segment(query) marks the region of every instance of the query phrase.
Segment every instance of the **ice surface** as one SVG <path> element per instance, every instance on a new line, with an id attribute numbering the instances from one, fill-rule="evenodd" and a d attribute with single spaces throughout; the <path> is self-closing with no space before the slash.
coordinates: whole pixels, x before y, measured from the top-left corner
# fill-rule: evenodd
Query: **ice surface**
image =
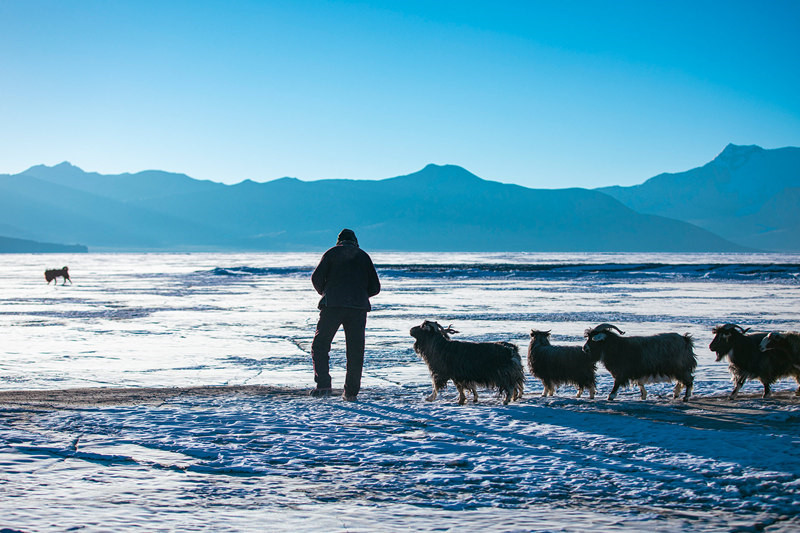
<path id="1" fill-rule="evenodd" d="M 735 322 L 758 329 L 798 329 L 800 257 L 791 255 L 497 254 L 372 254 L 384 285 L 368 321 L 364 389 L 357 404 L 309 398 L 305 393 L 313 384 L 308 353 L 316 319 L 317 296 L 308 281 L 318 256 L 307 254 L 92 254 L 88 255 L 0 255 L 0 326 L 3 330 L 0 369 L 0 527 L 24 531 L 197 530 L 232 531 L 291 530 L 392 531 L 465 529 L 572 531 L 796 530 L 800 525 L 800 402 L 792 395 L 798 384 L 788 378 L 776 383 L 774 399 L 760 399 L 761 385 L 749 382 L 736 402 L 725 399 L 732 387 L 726 363 L 717 363 L 708 348 L 714 323 Z M 422 400 L 431 390 L 427 369 L 413 352 L 409 328 L 427 318 L 451 324 L 468 340 L 510 340 L 526 350 L 530 328 L 553 329 L 553 343 L 581 344 L 584 329 L 609 321 L 634 335 L 673 331 L 694 335 L 699 362 L 694 397 L 688 404 L 673 401 L 669 384 L 649 385 L 646 402 L 632 389 L 624 390 L 613 403 L 604 400 L 612 381 L 604 368 L 599 371 L 598 400 L 573 399 L 574 389 L 564 386 L 554 398 L 540 399 L 541 385 L 529 376 L 523 401 L 505 406 L 490 391 L 481 391 L 479 405 L 456 406 L 453 387 L 432 404 Z M 100 401 L 101 393 L 80 392 L 84 401 L 20 402 L 1 391 L 95 388 L 147 391 L 156 386 L 164 393 Z M 46 285 L 43 270 L 67 264 L 75 285 Z M 334 387 L 343 382 L 344 338 L 338 334 L 332 353 Z M 191 391 L 205 385 L 218 387 L 213 394 Z"/>

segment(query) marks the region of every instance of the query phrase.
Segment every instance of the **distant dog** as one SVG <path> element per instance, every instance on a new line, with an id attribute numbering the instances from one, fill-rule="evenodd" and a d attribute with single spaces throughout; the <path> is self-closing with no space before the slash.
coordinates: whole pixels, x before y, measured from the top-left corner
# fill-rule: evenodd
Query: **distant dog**
<path id="1" fill-rule="evenodd" d="M 48 284 L 55 279 L 55 284 L 57 284 L 57 278 L 62 276 L 64 286 L 68 280 L 72 284 L 68 271 L 68 267 L 66 265 L 61 269 L 54 269 L 46 270 L 44 274 L 46 280 Z"/>
<path id="2" fill-rule="evenodd" d="M 445 388 L 449 380 L 453 381 L 459 393 L 458 404 L 463 405 L 466 401 L 465 390 L 472 392 L 474 403 L 478 398 L 476 390 L 477 386 L 497 388 L 505 394 L 504 404 L 522 397 L 525 379 L 521 360 L 517 346 L 507 342 L 470 342 L 450 340 L 449 334 L 458 332 L 449 327 L 444 328 L 436 322 L 424 321 L 421 325 L 411 328 L 410 335 L 415 338 L 414 349 L 426 363 L 430 371 L 433 384 L 433 392 L 425 400 L 432 401 L 436 399 L 438 390 Z"/>

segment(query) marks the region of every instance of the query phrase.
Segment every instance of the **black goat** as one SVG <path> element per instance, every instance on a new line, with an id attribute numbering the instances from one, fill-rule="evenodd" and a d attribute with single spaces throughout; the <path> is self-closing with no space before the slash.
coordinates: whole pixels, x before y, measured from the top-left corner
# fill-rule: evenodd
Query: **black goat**
<path id="1" fill-rule="evenodd" d="M 800 332 L 794 331 L 772 331 L 764 338 L 760 344 L 760 350 L 764 352 L 770 349 L 778 349 L 782 350 L 788 354 L 794 367 L 800 372 Z M 797 393 L 800 394 L 800 388 Z"/>
<path id="2" fill-rule="evenodd" d="M 748 333 L 749 328 L 745 329 L 735 324 L 716 325 L 712 330 L 715 336 L 709 346 L 710 350 L 716 353 L 716 360 L 720 361 L 727 356 L 734 387 L 729 398 L 734 399 L 745 382 L 749 379 L 758 379 L 764 387 L 763 397 L 768 398 L 771 393 L 771 385 L 782 377 L 794 376 L 800 385 L 800 371 L 794 366 L 788 353 L 779 347 L 766 347 L 762 352 L 761 345 L 768 335 L 765 331 Z"/>
<path id="3" fill-rule="evenodd" d="M 614 384 L 607 400 L 614 400 L 620 387 L 634 382 L 639 386 L 642 399 L 646 399 L 645 383 L 677 380 L 673 397 L 678 399 L 682 387 L 686 388 L 683 401 L 688 401 L 693 387 L 693 372 L 697 365 L 696 356 L 693 351 L 693 340 L 689 334 L 665 333 L 649 336 L 620 337 L 625 334 L 618 328 L 610 324 L 602 324 L 585 332 L 587 340 L 583 348 L 585 352 L 601 360 L 614 379 Z"/>
<path id="4" fill-rule="evenodd" d="M 449 327 L 444 328 L 436 322 L 424 321 L 421 325 L 411 328 L 410 335 L 415 338 L 414 349 L 426 363 L 431 374 L 433 385 L 433 392 L 426 399 L 431 402 L 436 399 L 438 390 L 445 388 L 449 380 L 453 381 L 459 392 L 458 404 L 462 405 L 466 402 L 465 390 L 472 391 L 474 403 L 478 400 L 477 387 L 499 388 L 505 395 L 504 404 L 522 397 L 524 386 L 524 374 L 518 347 L 508 342 L 471 342 L 450 340 L 449 334 L 458 332 Z"/>
<path id="5" fill-rule="evenodd" d="M 544 388 L 542 396 L 553 395 L 558 386 L 566 384 L 574 385 L 578 389 L 576 397 L 580 397 L 585 389 L 589 389 L 589 398 L 593 400 L 596 389 L 596 364 L 599 359 L 583 351 L 582 346 L 554 346 L 549 343 L 550 331 L 531 330 L 531 339 L 528 350 L 528 364 L 531 374 L 541 380 Z"/>

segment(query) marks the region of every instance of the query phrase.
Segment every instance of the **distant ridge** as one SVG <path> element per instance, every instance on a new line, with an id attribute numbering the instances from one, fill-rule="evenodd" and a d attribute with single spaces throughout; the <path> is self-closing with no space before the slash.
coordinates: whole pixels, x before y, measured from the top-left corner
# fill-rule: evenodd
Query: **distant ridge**
<path id="1" fill-rule="evenodd" d="M 605 187 L 596 190 L 610 195 L 636 211 L 683 220 L 704 228 L 734 242 L 756 249 L 779 251 L 800 251 L 800 148 L 790 147 L 775 149 L 729 144 L 718 156 L 704 166 L 679 173 L 658 175 L 639 185 L 628 187 Z"/>
<path id="2" fill-rule="evenodd" d="M 88 253 L 88 247 L 83 245 L 66 245 L 62 244 L 46 243 L 0 236 L 0 253 Z"/>
<path id="3" fill-rule="evenodd" d="M 541 190 L 485 180 L 456 165 L 428 165 L 416 173 L 380 180 L 331 179 L 308 182 L 288 177 L 260 184 L 249 180 L 232 185 L 196 180 L 186 175 L 153 170 L 131 174 L 107 175 L 88 173 L 66 162 L 52 167 L 38 165 L 16 175 L 0 175 L 0 231 L 15 238 L 45 240 L 56 229 L 64 240 L 87 243 L 94 250 L 188 251 L 231 250 L 317 251 L 331 246 L 342 226 L 355 229 L 363 246 L 371 250 L 422 251 L 660 252 L 741 252 L 771 248 L 752 240 L 744 242 L 703 226 L 677 212 L 670 214 L 650 210 L 646 202 L 638 208 L 625 187 L 606 190 L 569 189 Z M 753 158 L 735 148 L 727 149 L 712 164 L 730 167 Z M 694 193 L 690 183 L 684 194 Z M 751 151 L 756 154 L 763 150 L 755 146 Z"/>

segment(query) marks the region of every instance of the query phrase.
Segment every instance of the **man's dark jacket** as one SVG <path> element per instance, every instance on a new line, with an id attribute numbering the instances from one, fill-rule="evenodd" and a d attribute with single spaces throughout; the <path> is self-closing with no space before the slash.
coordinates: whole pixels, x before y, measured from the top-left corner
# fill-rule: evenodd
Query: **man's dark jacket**
<path id="1" fill-rule="evenodd" d="M 315 289 L 322 296 L 318 308 L 331 307 L 339 307 L 371 310 L 369 298 L 379 293 L 380 289 L 380 284 L 377 273 L 370 257 L 354 243 L 348 241 L 344 241 L 326 251 L 312 275 L 312 282 Z"/>

